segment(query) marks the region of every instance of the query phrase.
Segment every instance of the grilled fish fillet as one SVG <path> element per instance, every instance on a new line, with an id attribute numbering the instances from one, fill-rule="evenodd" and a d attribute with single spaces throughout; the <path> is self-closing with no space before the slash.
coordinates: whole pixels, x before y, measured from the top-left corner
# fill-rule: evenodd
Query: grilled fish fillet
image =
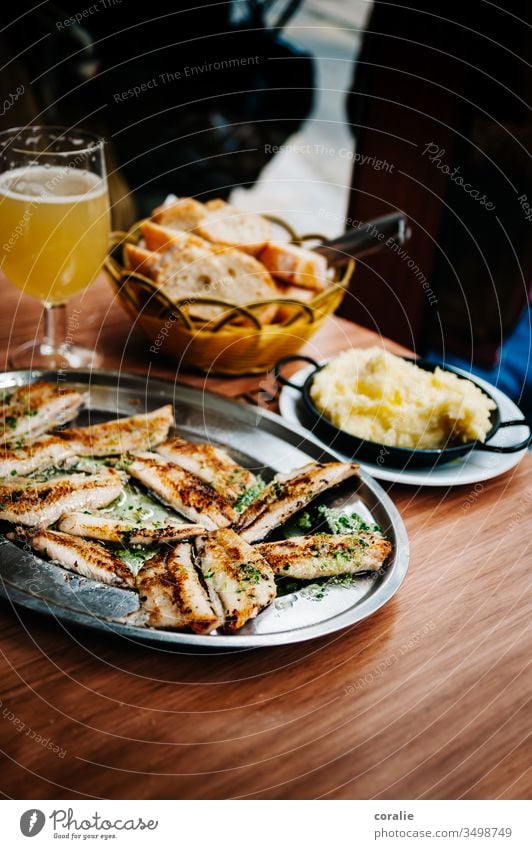
<path id="1" fill-rule="evenodd" d="M 203 577 L 211 593 L 211 598 L 216 593 L 222 605 L 225 621 L 225 630 L 232 632 L 241 628 L 248 620 L 253 618 L 272 601 L 276 594 L 276 590 L 273 571 L 257 549 L 249 545 L 230 529 L 222 529 L 196 539 L 195 544 Z"/>
<path id="2" fill-rule="evenodd" d="M 158 454 L 142 452 L 132 454 L 123 461 L 128 473 L 157 495 L 164 502 L 191 521 L 200 524 L 207 530 L 211 530 L 228 525 L 236 519 L 236 514 L 229 502 L 207 484 L 181 467 L 164 461 Z"/>
<path id="3" fill-rule="evenodd" d="M 73 448 L 78 456 L 99 456 L 118 455 L 133 451 L 141 451 L 146 450 L 167 438 L 169 429 L 174 425 L 173 409 L 171 405 L 166 405 L 150 413 L 123 418 L 82 428 L 65 429 L 59 434 L 61 439 L 69 443 Z"/>
<path id="4" fill-rule="evenodd" d="M 114 554 L 98 543 L 85 540 L 67 534 L 54 531 L 24 531 L 20 528 L 14 533 L 8 534 L 8 538 L 26 541 L 38 554 L 44 554 L 48 559 L 87 578 L 106 584 L 123 587 L 134 588 L 135 584 L 135 577 L 124 562 Z"/>
<path id="5" fill-rule="evenodd" d="M 291 538 L 275 542 L 259 544 L 254 547 L 266 560 L 276 575 L 302 580 L 310 580 L 366 571 L 377 571 L 392 550 L 391 544 L 379 534 L 363 531 L 353 534 L 341 534 L 337 535 L 321 534 Z"/>
<path id="6" fill-rule="evenodd" d="M 197 524 L 174 523 L 170 521 L 154 523 L 145 523 L 140 527 L 131 522 L 102 514 L 88 514 L 84 512 L 70 512 L 61 518 L 58 524 L 58 529 L 63 532 L 75 535 L 109 542 L 136 545 L 160 543 L 183 540 L 205 533 L 205 528 Z"/>
<path id="7" fill-rule="evenodd" d="M 202 634 L 209 633 L 223 623 L 214 610 L 208 594 L 193 565 L 191 545 L 182 542 L 169 551 L 154 556 L 143 565 L 137 576 L 137 586 L 140 596 L 142 612 L 145 616 L 144 624 L 160 628 L 189 628 L 196 633 Z"/>
<path id="8" fill-rule="evenodd" d="M 0 442 L 9 443 L 21 441 L 30 436 L 39 435 L 74 418 L 77 414 L 83 402 L 83 396 L 75 390 L 42 381 L 5 391 L 0 412 Z"/>
<path id="9" fill-rule="evenodd" d="M 10 447 L 4 444 L 0 446 L 0 479 L 13 475 L 23 476 L 39 470 L 50 468 L 58 465 L 75 454 L 74 449 L 55 435 L 45 435 L 35 439 L 29 438 L 25 446 L 18 448 Z"/>
<path id="10" fill-rule="evenodd" d="M 27 478 L 14 479 L 13 482 L 0 485 L 0 518 L 13 523 L 31 526 L 46 527 L 54 523 L 66 512 L 84 509 L 95 509 L 106 506 L 119 496 L 123 485 L 120 475 L 113 469 L 106 469 L 95 475 L 72 474 L 68 477 L 59 477 L 45 482 L 39 483 Z"/>
<path id="11" fill-rule="evenodd" d="M 358 465 L 351 463 L 332 462 L 327 464 L 311 463 L 304 467 L 285 475 L 278 475 L 265 488 L 255 501 L 243 512 L 233 527 L 246 542 L 255 542 L 261 540 L 275 528 L 282 524 L 292 515 L 305 506 L 319 494 L 358 473 Z"/>
<path id="12" fill-rule="evenodd" d="M 236 501 L 243 492 L 256 484 L 256 478 L 249 470 L 234 462 L 224 449 L 210 444 L 194 444 L 180 438 L 165 441 L 155 450 L 167 460 L 180 466 L 198 477 L 232 502 Z"/>

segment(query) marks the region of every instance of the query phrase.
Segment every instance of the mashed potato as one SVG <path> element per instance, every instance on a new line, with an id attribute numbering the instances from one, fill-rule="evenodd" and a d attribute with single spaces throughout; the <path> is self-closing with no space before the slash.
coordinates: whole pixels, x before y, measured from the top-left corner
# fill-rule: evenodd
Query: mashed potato
<path id="1" fill-rule="evenodd" d="M 472 382 L 440 369 L 430 372 L 373 346 L 369 349 L 349 349 L 334 359 L 316 374 L 310 392 L 314 404 L 334 425 L 351 434 L 369 441 L 402 448 L 438 449 L 448 443 L 454 444 L 478 440 L 483 441 L 491 426 L 490 413 L 496 405 Z"/>

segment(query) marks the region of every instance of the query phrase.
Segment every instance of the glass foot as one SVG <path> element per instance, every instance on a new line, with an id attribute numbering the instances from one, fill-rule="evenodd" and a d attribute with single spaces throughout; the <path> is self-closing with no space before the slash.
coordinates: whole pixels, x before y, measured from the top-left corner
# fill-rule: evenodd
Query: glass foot
<path id="1" fill-rule="evenodd" d="M 43 342 L 37 343 L 30 341 L 11 350 L 8 357 L 9 363 L 13 368 L 38 368 L 51 369 L 74 368 L 99 368 L 103 362 L 102 356 L 96 352 L 79 346 L 65 344 L 55 347 Z"/>

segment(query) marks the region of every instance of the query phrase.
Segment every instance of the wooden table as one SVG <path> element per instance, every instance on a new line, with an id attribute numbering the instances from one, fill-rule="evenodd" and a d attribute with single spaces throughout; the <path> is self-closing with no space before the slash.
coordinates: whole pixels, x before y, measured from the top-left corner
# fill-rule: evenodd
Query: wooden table
<path id="1" fill-rule="evenodd" d="M 480 486 L 426 489 L 385 485 L 406 521 L 412 549 L 411 566 L 404 586 L 392 601 L 369 620 L 344 632 L 303 645 L 262 651 L 168 653 L 66 626 L 2 602 L 0 609 L 0 746 L 4 752 L 0 789 L 9 798 L 103 798 L 525 798 L 530 792 L 530 750 L 526 751 L 527 717 L 530 603 L 532 458 L 528 456 L 515 470 Z M 100 281 L 77 304 L 81 327 L 75 341 L 97 340 L 109 366 L 145 371 L 148 346 L 114 301 L 107 285 Z M 34 334 L 38 308 L 2 282 L 1 345 L 18 343 Z M 326 355 L 352 344 L 369 345 L 374 335 L 342 320 L 332 319 L 307 348 L 315 355 Z M 180 376 L 184 380 L 236 397 L 257 389 L 258 379 L 222 380 Z M 176 369 L 156 356 L 151 372 L 174 378 Z"/>

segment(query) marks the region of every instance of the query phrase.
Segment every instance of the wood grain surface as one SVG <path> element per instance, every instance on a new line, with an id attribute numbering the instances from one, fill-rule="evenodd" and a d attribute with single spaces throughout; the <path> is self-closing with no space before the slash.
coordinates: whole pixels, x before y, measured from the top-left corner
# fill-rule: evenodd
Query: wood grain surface
<path id="1" fill-rule="evenodd" d="M 393 600 L 369 620 L 343 632 L 302 645 L 278 649 L 218 652 L 169 652 L 73 627 L 0 603 L 0 704 L 1 792 L 11 798 L 419 798 L 523 798 L 530 795 L 529 700 L 531 531 L 532 527 L 532 459 L 529 455 L 517 468 L 495 480 L 476 486 L 425 489 L 384 484 L 405 519 L 412 549 L 411 566 L 405 584 Z M 175 366 L 148 353 L 148 344 L 117 305 L 107 284 L 100 280 L 73 305 L 80 319 L 74 342 L 97 342 L 109 367 L 151 372 L 175 379 Z M 3 350 L 34 335 L 40 309 L 2 281 L 1 341 Z M 325 356 L 352 344 L 369 345 L 376 337 L 343 320 L 332 318 L 307 348 L 313 356 Z M 261 382 L 255 378 L 225 379 L 178 375 L 178 379 L 235 397 L 254 391 Z"/>

